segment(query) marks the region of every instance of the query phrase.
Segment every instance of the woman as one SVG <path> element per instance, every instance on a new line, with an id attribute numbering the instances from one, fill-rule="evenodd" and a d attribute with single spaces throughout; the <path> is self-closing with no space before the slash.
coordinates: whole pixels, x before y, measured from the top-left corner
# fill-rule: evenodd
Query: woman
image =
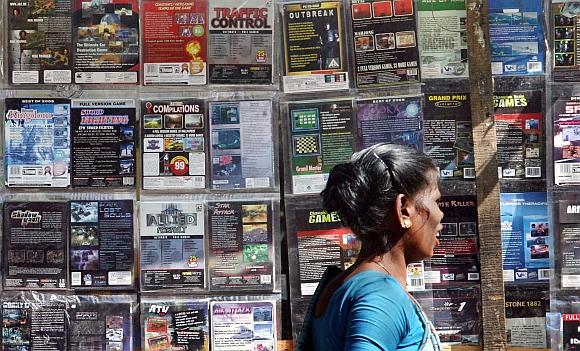
<path id="1" fill-rule="evenodd" d="M 379 144 L 354 154 L 349 162 L 335 166 L 331 172 L 325 190 L 321 193 L 327 212 L 337 211 L 345 225 L 350 227 L 361 242 L 361 250 L 355 264 L 347 270 L 339 274 L 327 284 L 320 287 L 312 313 L 313 317 L 310 336 L 314 350 L 346 350 L 350 351 L 375 350 L 426 350 L 440 350 L 439 342 L 433 328 L 416 302 L 405 290 L 407 264 L 431 257 L 438 242 L 437 237 L 443 215 L 436 202 L 440 197 L 437 168 L 429 157 L 409 147 L 390 144 Z"/>

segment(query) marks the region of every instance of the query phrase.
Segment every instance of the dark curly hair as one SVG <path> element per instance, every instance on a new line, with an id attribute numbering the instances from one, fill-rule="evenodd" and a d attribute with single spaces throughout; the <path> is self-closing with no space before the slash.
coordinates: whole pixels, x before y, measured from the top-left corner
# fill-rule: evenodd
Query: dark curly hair
<path id="1" fill-rule="evenodd" d="M 331 171 L 325 188 L 321 193 L 326 211 L 330 212 L 337 211 L 344 225 L 349 226 L 370 254 L 381 255 L 389 251 L 392 244 L 386 220 L 398 195 L 412 196 L 429 185 L 437 171 L 436 166 L 428 156 L 410 147 L 395 144 L 381 143 L 370 147 L 354 154 L 349 162 L 336 165 Z"/>

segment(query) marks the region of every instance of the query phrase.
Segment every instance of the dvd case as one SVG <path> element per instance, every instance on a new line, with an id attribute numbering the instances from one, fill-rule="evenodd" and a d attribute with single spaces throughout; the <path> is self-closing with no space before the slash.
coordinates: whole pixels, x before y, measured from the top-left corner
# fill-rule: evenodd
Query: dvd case
<path id="1" fill-rule="evenodd" d="M 549 309 L 549 289 L 547 284 L 542 284 L 538 285 L 518 286 L 506 286 L 505 291 L 505 297 L 506 329 L 508 345 L 511 347 L 542 348 L 547 348 L 546 314 Z"/>
<path id="2" fill-rule="evenodd" d="M 66 99 L 34 99 L 6 98 L 5 103 L 4 143 L 5 181 L 8 187 L 68 187 L 70 183 L 70 101 Z"/>
<path id="3" fill-rule="evenodd" d="M 78 84 L 105 83 L 128 84 L 135 84 L 139 82 L 140 49 L 139 44 L 139 8 L 137 0 L 73 0 L 73 34 L 74 82 Z"/>
<path id="4" fill-rule="evenodd" d="M 103 295 L 99 296 L 93 295 L 76 295 L 68 297 L 67 316 L 68 329 L 67 334 L 67 351 L 95 351 L 99 350 L 114 351 L 132 351 L 135 334 L 133 330 L 135 322 L 137 297 L 133 295 Z"/>
<path id="5" fill-rule="evenodd" d="M 206 160 L 207 125 L 204 101 L 195 99 L 185 99 L 181 100 L 143 100 L 141 106 L 142 130 L 142 173 L 144 189 L 204 189 L 206 185 Z"/>
<path id="6" fill-rule="evenodd" d="M 544 141 L 545 135 L 544 118 L 542 112 L 542 105 L 541 91 L 516 91 L 504 93 L 494 92 L 495 121 L 497 137 L 497 158 L 499 177 L 505 179 L 517 179 L 540 178 L 545 177 L 545 160 Z"/>
<path id="7" fill-rule="evenodd" d="M 75 289 L 133 289 L 135 280 L 135 261 L 134 218 L 133 200 L 116 200 L 82 201 L 75 200 L 70 202 L 70 232 L 69 255 L 70 286 Z"/>
<path id="8" fill-rule="evenodd" d="M 204 288 L 206 279 L 205 224 L 204 202 L 198 201 L 169 200 L 165 201 L 140 201 L 140 254 L 141 264 L 140 269 L 141 289 L 144 291 L 164 289 L 191 288 Z"/>
<path id="9" fill-rule="evenodd" d="M 5 18 L 8 24 L 8 32 L 6 37 L 8 41 L 6 48 L 8 52 L 8 79 L 11 84 L 64 84 L 72 82 L 72 38 L 70 34 L 72 30 L 71 1 L 67 0 L 55 0 L 50 2 L 38 1 L 23 1 L 6 3 L 5 9 L 9 13 Z"/>
<path id="10" fill-rule="evenodd" d="M 580 44 L 577 39 L 578 33 L 580 26 L 580 17 L 577 10 L 580 2 L 578 1 L 551 0 L 551 33 L 552 43 L 553 80 L 556 82 L 577 82 L 580 78 L 580 71 L 577 69 L 580 65 L 580 61 L 576 58 L 576 54 L 580 48 Z"/>
<path id="11" fill-rule="evenodd" d="M 553 120 L 553 149 L 554 171 L 554 181 L 556 185 L 570 185 L 580 183 L 580 129 L 579 125 L 580 117 L 580 96 L 566 96 L 554 99 L 552 108 Z"/>
<path id="12" fill-rule="evenodd" d="M 557 257 L 560 258 L 556 260 L 557 274 L 559 280 L 557 286 L 562 289 L 580 289 L 580 204 L 577 200 L 560 200 L 557 204 L 557 209 L 559 228 Z"/>
<path id="13" fill-rule="evenodd" d="M 273 113 L 272 102 L 267 100 L 247 100 L 243 101 L 218 101 L 209 103 L 210 138 L 211 184 L 211 189 L 240 189 L 269 188 L 275 186 L 274 171 L 274 146 Z"/>
<path id="14" fill-rule="evenodd" d="M 207 205 L 208 217 L 209 251 L 208 250 L 210 290 L 218 291 L 262 290 L 271 292 L 274 287 L 274 266 L 275 258 L 273 224 L 273 200 L 238 200 L 210 201 Z"/>
<path id="15" fill-rule="evenodd" d="M 286 104 L 287 118 L 287 140 L 286 145 L 288 162 L 287 179 L 292 181 L 289 185 L 290 189 L 293 194 L 317 193 L 324 189 L 330 170 L 337 164 L 348 161 L 356 149 L 356 124 L 353 103 L 353 99 L 334 98 L 336 99 L 301 101 L 293 101 Z"/>
<path id="16" fill-rule="evenodd" d="M 66 258 L 68 229 L 67 224 L 67 217 L 68 211 L 66 202 L 20 202 L 8 201 L 4 203 L 2 259 L 2 277 L 4 289 L 34 289 L 63 289 L 67 287 L 67 262 Z"/>
<path id="17" fill-rule="evenodd" d="M 268 0 L 211 0 L 209 4 L 208 33 L 208 79 L 210 84 L 226 84 L 233 85 L 248 84 L 257 85 L 272 84 L 275 70 L 274 45 L 275 22 L 274 1 Z"/>
<path id="18" fill-rule="evenodd" d="M 418 0 L 417 5 L 417 19 L 419 51 L 421 67 L 421 75 L 423 79 L 467 78 L 469 76 L 468 69 L 467 38 L 466 24 L 467 20 L 465 1 L 455 1 L 434 2 L 430 0 Z"/>
<path id="19" fill-rule="evenodd" d="M 71 151 L 71 175 L 73 187 L 100 187 L 123 186 L 134 186 L 136 173 L 135 157 L 136 149 L 136 137 L 135 126 L 136 116 L 135 101 L 127 99 L 114 99 L 110 100 L 72 100 L 71 121 L 72 144 Z"/>
<path id="20" fill-rule="evenodd" d="M 141 21 L 142 25 L 143 75 L 143 85 L 201 85 L 206 84 L 207 64 L 207 0 L 172 0 L 159 2 L 152 0 L 144 0 L 141 5 L 143 9 Z"/>
<path id="21" fill-rule="evenodd" d="M 172 350 L 195 351 L 209 351 L 210 346 L 209 327 L 209 299 L 193 299 L 177 298 L 171 295 L 165 298 L 157 297 L 143 297 L 141 301 L 141 314 L 142 348 L 145 351 Z"/>
<path id="22" fill-rule="evenodd" d="M 419 66 L 419 49 L 417 43 L 417 27 L 414 0 L 381 1 L 361 0 L 351 0 L 351 21 L 356 83 L 357 88 L 376 87 L 405 83 L 415 83 L 420 81 Z"/>
<path id="23" fill-rule="evenodd" d="M 461 93 L 454 93 L 450 94 L 426 94 L 424 105 L 424 152 L 433 159 L 439 169 L 441 179 L 475 179 L 475 164 L 473 152 L 473 146 L 470 99 L 469 94 Z"/>
<path id="24" fill-rule="evenodd" d="M 360 99 L 356 101 L 357 111 L 358 131 L 363 149 L 378 143 L 388 142 L 410 146 L 422 151 L 423 149 L 423 117 L 422 98 L 418 94 L 417 96 L 406 96 L 390 97 L 367 99 Z"/>
<path id="25" fill-rule="evenodd" d="M 287 93 L 339 90 L 349 89 L 349 76 L 345 50 L 346 39 L 343 24 L 342 5 L 340 1 L 302 1 L 282 4 L 282 17 L 284 52 L 284 70 L 282 80 L 283 90 Z"/>

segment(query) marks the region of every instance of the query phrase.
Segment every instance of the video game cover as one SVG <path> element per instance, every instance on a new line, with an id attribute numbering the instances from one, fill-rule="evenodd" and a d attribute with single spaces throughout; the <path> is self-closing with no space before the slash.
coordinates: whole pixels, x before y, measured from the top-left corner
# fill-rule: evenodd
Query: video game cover
<path id="1" fill-rule="evenodd" d="M 438 202 L 440 210 L 444 213 L 442 224 L 443 228 L 439 232 L 439 245 L 433 250 L 433 257 L 425 261 L 426 270 L 425 275 L 427 284 L 431 284 L 432 288 L 444 287 L 461 283 L 479 281 L 480 277 L 479 248 L 479 238 L 477 216 L 477 197 L 473 195 L 445 195 Z"/>
<path id="2" fill-rule="evenodd" d="M 66 84 L 72 82 L 72 58 L 71 54 L 72 42 L 71 32 L 72 28 L 71 2 L 67 0 L 26 0 L 28 1 L 10 2 L 6 3 L 8 14 L 6 18 L 8 25 L 8 31 L 6 35 L 8 42 L 6 48 L 8 52 L 8 74 L 9 82 L 13 84 Z"/>
<path id="3" fill-rule="evenodd" d="M 413 0 L 378 1 L 366 0 L 350 0 L 352 33 L 353 42 L 356 84 L 358 88 L 378 87 L 396 84 L 409 83 L 416 83 L 420 81 L 419 66 L 419 51 L 417 43 L 417 29 L 414 4 Z"/>
<path id="4" fill-rule="evenodd" d="M 543 75 L 545 65 L 544 6 L 544 0 L 489 0 L 489 30 L 491 50 L 491 70 L 493 75 Z M 557 43 L 555 52 L 567 52 L 561 49 Z"/>
<path id="5" fill-rule="evenodd" d="M 146 0 L 142 2 L 143 10 L 142 14 L 143 76 L 143 85 L 201 85 L 206 84 L 207 65 L 207 0 L 174 0 L 162 1 Z"/>
<path id="6" fill-rule="evenodd" d="M 420 96 L 403 96 L 399 97 L 389 97 L 357 100 L 357 110 L 358 130 L 363 149 L 378 143 L 388 142 L 403 145 L 410 146 L 422 151 L 423 147 L 423 115 L 422 100 Z"/>
<path id="7" fill-rule="evenodd" d="M 135 302 L 131 301 L 130 296 L 89 296 L 75 295 L 71 300 L 67 309 L 68 317 L 68 351 L 95 351 L 99 350 L 110 351 L 133 351 L 133 317 L 135 313 Z"/>
<path id="8" fill-rule="evenodd" d="M 140 49 L 139 44 L 139 9 L 137 0 L 73 0 L 73 7 L 74 11 L 73 24 L 74 52 L 74 82 L 78 84 L 99 83 L 114 83 L 135 84 L 139 82 Z"/>
<path id="9" fill-rule="evenodd" d="M 555 185 L 561 185 L 580 184 L 580 96 L 568 96 L 554 99 L 553 104 L 553 127 L 554 171 Z"/>
<path id="10" fill-rule="evenodd" d="M 143 298 L 141 302 L 141 315 L 142 343 L 144 351 L 178 350 L 183 351 L 209 351 L 210 340 L 209 335 L 209 301 L 202 299 L 177 299 L 172 296 L 165 299 Z"/>
<path id="11" fill-rule="evenodd" d="M 135 101 L 128 99 L 118 100 L 72 100 L 71 120 L 72 136 L 71 163 L 72 187 L 100 187 L 135 186 L 136 134 L 135 128 L 136 114 Z"/>
<path id="12" fill-rule="evenodd" d="M 471 117 L 471 110 L 469 94 L 459 93 L 449 94 L 426 94 L 424 105 L 424 152 L 431 157 L 439 169 L 440 179 L 475 179 L 475 164 L 473 152 L 473 143 Z"/>
<path id="13" fill-rule="evenodd" d="M 421 67 L 421 75 L 423 79 L 467 78 L 469 75 L 468 68 L 467 39 L 467 14 L 464 0 L 448 0 L 444 1 L 421 0 L 417 1 L 417 20 L 419 51 Z"/>
<path id="14" fill-rule="evenodd" d="M 546 313 L 549 309 L 549 289 L 548 284 L 542 284 L 538 285 L 518 286 L 505 286 L 505 304 L 507 343 L 509 347 L 536 348 L 541 349 L 547 347 Z"/>
<path id="15" fill-rule="evenodd" d="M 273 290 L 274 264 L 272 201 L 251 201 L 225 201 L 208 203 L 209 241 L 209 266 L 210 290 L 269 290 Z"/>
<path id="16" fill-rule="evenodd" d="M 69 141 L 70 101 L 66 99 L 29 99 L 7 98 L 5 102 L 4 144 L 5 180 L 6 185 L 10 187 L 68 187 L 70 183 L 70 146 Z"/>
<path id="17" fill-rule="evenodd" d="M 273 50 L 275 13 L 272 0 L 213 0 L 209 2 L 208 37 L 209 84 L 273 84 L 274 56 Z"/>
<path id="18" fill-rule="evenodd" d="M 34 292 L 21 292 L 14 295 L 3 295 L 1 300 L 2 304 L 2 336 L 0 345 L 3 351 L 66 351 L 66 301 L 64 295 L 46 294 Z"/>
<path id="19" fill-rule="evenodd" d="M 256 100 L 252 101 L 222 101 L 209 103 L 211 155 L 211 189 L 217 189 L 268 188 L 274 186 L 274 153 L 272 119 L 272 102 L 264 100 Z"/>
<path id="20" fill-rule="evenodd" d="M 141 105 L 142 129 L 142 161 L 143 189 L 204 189 L 206 185 L 206 158 L 207 125 L 203 100 L 187 99 L 185 100 L 144 100 Z"/>
<path id="21" fill-rule="evenodd" d="M 430 321 L 433 323 L 441 342 L 445 345 L 468 344 L 475 345 L 480 343 L 480 336 L 482 331 L 481 310 L 481 294 L 478 287 L 464 286 L 465 287 L 450 289 L 451 288 L 412 292 L 412 294 L 419 303 Z"/>
<path id="22" fill-rule="evenodd" d="M 276 306 L 274 301 L 262 300 L 264 301 L 244 301 L 212 302 L 210 307 L 211 313 L 211 329 L 212 351 L 276 351 L 277 347 Z"/>
<path id="23" fill-rule="evenodd" d="M 580 49 L 580 44 L 578 38 L 580 27 L 580 1 L 558 0 L 551 0 L 551 37 L 553 44 L 552 50 L 553 54 L 553 79 L 557 82 L 578 82 L 580 79 L 580 60 L 577 54 Z"/>
<path id="24" fill-rule="evenodd" d="M 204 206 L 202 202 L 167 201 L 163 202 L 141 201 L 140 206 L 140 248 L 141 270 L 140 274 L 142 290 L 174 289 L 179 288 L 201 288 L 205 287 L 206 264 L 204 240 L 205 229 Z"/>
<path id="25" fill-rule="evenodd" d="M 67 265 L 65 257 L 67 246 L 67 204 L 63 202 L 15 202 L 9 201 L 4 203 L 2 259 L 2 275 L 4 289 L 63 289 L 67 287 Z"/>
<path id="26" fill-rule="evenodd" d="M 283 88 L 286 93 L 291 93 L 336 90 L 349 89 L 349 82 L 348 66 L 345 55 L 345 38 L 342 20 L 342 7 L 340 1 L 325 1 L 313 2 L 282 4 L 282 19 L 284 31 L 284 57 Z"/>
<path id="27" fill-rule="evenodd" d="M 103 200 L 99 201 L 70 201 L 70 232 L 69 255 L 70 282 L 72 288 L 132 288 L 134 284 L 135 264 L 134 213 L 132 200 Z"/>
<path id="28" fill-rule="evenodd" d="M 500 193 L 500 202 L 503 270 L 504 282 L 517 283 L 525 283 L 550 280 L 551 265 L 550 260 L 554 254 L 553 235 L 548 215 L 547 193 L 543 192 L 530 192 L 526 193 Z"/>
<path id="29" fill-rule="evenodd" d="M 559 277 L 559 286 L 563 289 L 575 289 L 580 288 L 580 201 L 574 200 L 560 200 L 558 203 L 558 213 L 559 233 L 558 237 L 559 242 L 557 256 L 558 258 L 555 262 L 557 273 L 556 277 Z"/>
<path id="30" fill-rule="evenodd" d="M 325 100 L 299 101 L 288 103 L 289 145 L 287 145 L 290 162 L 289 166 L 292 182 L 292 194 L 318 193 L 324 189 L 329 172 L 335 165 L 349 160 L 356 147 L 356 126 L 353 103 L 353 99 L 335 99 Z"/>
<path id="31" fill-rule="evenodd" d="M 495 122 L 497 136 L 497 160 L 500 178 L 510 179 L 545 178 L 544 125 L 545 121 L 542 112 L 542 91 L 534 91 L 494 92 Z"/>

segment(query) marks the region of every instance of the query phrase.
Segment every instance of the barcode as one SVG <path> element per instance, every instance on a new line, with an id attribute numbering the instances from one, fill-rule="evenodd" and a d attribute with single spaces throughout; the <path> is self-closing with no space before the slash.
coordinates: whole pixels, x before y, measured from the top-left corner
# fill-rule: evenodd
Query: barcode
<path id="1" fill-rule="evenodd" d="M 412 278 L 411 277 L 410 282 L 411 287 L 420 287 L 424 286 L 423 278 Z"/>
<path id="2" fill-rule="evenodd" d="M 539 167 L 526 167 L 525 170 L 525 176 L 530 178 L 534 178 L 541 177 L 541 168 Z"/>
<path id="3" fill-rule="evenodd" d="M 10 166 L 9 169 L 9 174 L 12 175 L 20 175 L 20 167 L 18 166 Z"/>
<path id="4" fill-rule="evenodd" d="M 558 164 L 558 170 L 560 174 L 571 174 L 572 172 L 572 165 L 570 164 Z"/>
<path id="5" fill-rule="evenodd" d="M 146 73 L 149 74 L 153 74 L 158 72 L 158 65 L 156 64 L 145 64 L 146 69 Z"/>
<path id="6" fill-rule="evenodd" d="M 539 62 L 528 62 L 527 65 L 527 70 L 533 72 L 541 71 L 542 67 L 541 63 Z"/>
<path id="7" fill-rule="evenodd" d="M 470 281 L 475 280 L 479 280 L 479 273 L 468 273 L 468 280 Z"/>
<path id="8" fill-rule="evenodd" d="M 539 269 L 538 272 L 538 279 L 541 280 L 549 280 L 551 275 L 550 269 Z"/>
<path id="9" fill-rule="evenodd" d="M 473 168 L 464 168 L 463 176 L 467 179 L 471 179 L 475 178 L 475 169 Z"/>
<path id="10" fill-rule="evenodd" d="M 271 275 L 260 275 L 260 280 L 261 284 L 271 284 L 271 279 L 272 281 Z"/>
<path id="11" fill-rule="evenodd" d="M 134 185 L 134 178 L 132 177 L 123 177 L 123 185 L 127 185 L 130 186 Z"/>

